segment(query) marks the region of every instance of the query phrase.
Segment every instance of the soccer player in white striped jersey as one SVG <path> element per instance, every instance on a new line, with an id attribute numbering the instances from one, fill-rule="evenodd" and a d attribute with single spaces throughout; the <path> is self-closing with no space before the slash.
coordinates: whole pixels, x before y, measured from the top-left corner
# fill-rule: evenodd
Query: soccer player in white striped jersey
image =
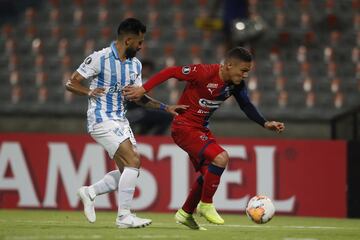
<path id="1" fill-rule="evenodd" d="M 84 212 L 89 222 L 93 223 L 96 219 L 94 204 L 95 196 L 118 190 L 118 212 L 115 224 L 120 228 L 131 228 L 144 227 L 151 224 L 152 220 L 137 217 L 131 213 L 130 208 L 137 180 L 139 175 L 140 159 L 136 149 L 136 142 L 128 121 L 125 116 L 126 110 L 126 100 L 122 94 L 122 89 L 127 85 L 142 86 L 141 74 L 142 64 L 135 56 L 141 48 L 146 30 L 146 26 L 138 20 L 133 18 L 128 18 L 121 22 L 117 31 L 117 39 L 108 47 L 96 52 L 87 57 L 77 70 L 73 74 L 66 85 L 67 90 L 79 95 L 89 96 L 88 104 L 87 117 L 88 131 L 93 138 L 106 149 L 109 155 L 116 163 L 119 170 L 115 170 L 108 173 L 98 182 L 90 186 L 83 186 L 78 190 L 78 194 L 84 205 Z M 188 106 L 182 105 L 166 105 L 146 96 L 136 103 L 143 106 L 163 110 L 177 116 L 177 111 L 185 110 Z M 90 87 L 83 86 L 81 82 L 86 80 L 90 81 Z"/>

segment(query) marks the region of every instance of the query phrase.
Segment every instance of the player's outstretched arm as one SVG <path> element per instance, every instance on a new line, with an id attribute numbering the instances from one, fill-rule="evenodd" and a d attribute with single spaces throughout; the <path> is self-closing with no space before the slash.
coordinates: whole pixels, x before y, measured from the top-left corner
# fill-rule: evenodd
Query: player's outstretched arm
<path id="1" fill-rule="evenodd" d="M 86 87 L 81 84 L 82 81 L 86 80 L 85 78 L 76 71 L 75 71 L 65 85 L 66 89 L 71 92 L 78 95 L 86 95 L 92 97 L 96 97 L 101 96 L 103 95 L 105 90 L 104 88 L 100 88 L 90 89 Z"/>
<path id="2" fill-rule="evenodd" d="M 265 128 L 269 130 L 275 131 L 279 133 L 285 130 L 285 126 L 284 123 L 275 121 L 270 121 L 266 120 L 253 104 L 251 102 L 249 98 L 247 89 L 245 84 L 243 81 L 243 85 L 238 87 L 233 93 L 233 94 L 241 109 L 244 111 L 248 118 L 252 120 Z"/>
<path id="3" fill-rule="evenodd" d="M 275 121 L 268 121 L 264 123 L 264 126 L 265 128 L 270 130 L 275 131 L 278 133 L 280 133 L 285 130 L 285 126 L 284 123 Z"/>
<path id="4" fill-rule="evenodd" d="M 144 94 L 169 79 L 174 78 L 185 81 L 192 81 L 197 78 L 198 74 L 201 68 L 200 65 L 192 65 L 183 67 L 175 66 L 166 68 L 162 70 L 158 73 L 154 75 L 141 87 L 137 87 L 128 86 L 123 89 L 123 94 L 128 100 L 133 101 L 139 101 Z"/>
<path id="5" fill-rule="evenodd" d="M 157 109 L 165 111 L 175 116 L 176 116 L 181 112 L 186 110 L 189 106 L 185 105 L 167 105 L 156 100 L 146 95 L 145 95 L 138 101 L 136 101 L 137 104 L 143 106 L 147 108 Z"/>

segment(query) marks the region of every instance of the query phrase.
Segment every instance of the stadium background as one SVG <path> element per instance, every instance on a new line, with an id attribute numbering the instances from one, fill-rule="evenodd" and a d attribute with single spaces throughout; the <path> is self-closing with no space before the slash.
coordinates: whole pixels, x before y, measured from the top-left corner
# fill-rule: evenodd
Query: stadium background
<path id="1" fill-rule="evenodd" d="M 97 180 L 101 175 L 101 170 L 95 170 L 89 165 L 102 163 L 107 170 L 113 167 L 103 151 L 97 155 L 102 161 L 89 157 L 97 148 L 86 134 L 85 117 L 87 99 L 75 96 L 65 90 L 64 84 L 76 68 L 92 51 L 108 46 L 115 37 L 118 24 L 125 17 L 137 17 L 147 25 L 148 30 L 143 48 L 138 57 L 144 64 L 143 74 L 144 82 L 152 74 L 167 66 L 219 62 L 229 45 L 244 45 L 254 53 L 254 67 L 247 81 L 251 99 L 268 119 L 284 121 L 287 129 L 279 135 L 266 131 L 247 119 L 231 98 L 213 116 L 211 128 L 222 144 L 233 150 L 233 163 L 228 170 L 238 170 L 228 174 L 229 187 L 223 186 L 220 199 L 225 205 L 219 209 L 230 212 L 243 212 L 244 196 L 257 194 L 259 189 L 267 190 L 258 185 L 263 179 L 274 181 L 273 189 L 267 193 L 277 199 L 279 209 L 282 200 L 305 195 L 303 200 L 292 209 L 281 213 L 289 215 L 332 217 L 360 217 L 360 178 L 358 174 L 360 155 L 359 131 L 360 119 L 360 0 L 250 0 L 246 1 L 180 0 L 67 0 L 19 1 L 1 0 L 0 5 L 0 29 L 0 208 L 38 208 L 72 210 L 80 210 L 81 206 L 71 192 L 79 185 Z M 174 163 L 179 160 L 178 168 L 186 170 L 186 178 L 190 181 L 195 176 L 187 172 L 186 158 L 176 149 L 168 135 L 169 116 L 132 106 L 127 115 L 142 146 L 145 175 L 156 182 L 152 185 L 144 185 L 137 195 L 147 190 L 157 204 L 137 201 L 140 210 L 165 212 L 173 211 L 183 196 L 174 190 L 179 188 L 176 172 L 169 163 L 156 164 L 164 157 Z M 172 78 L 150 94 L 166 103 L 175 103 L 184 85 Z M 114 196 L 98 201 L 101 209 L 116 209 Z M 55 165 L 51 176 L 51 163 L 57 161 L 54 155 L 66 157 L 69 150 L 69 166 Z M 326 198 L 330 196 L 332 200 L 315 207 L 311 200 L 315 197 Z M 74 184 L 66 183 L 66 172 L 73 170 Z M 163 144 L 165 151 L 176 151 L 177 156 L 160 155 Z M 257 161 L 266 161 L 267 157 L 274 165 L 263 164 L 264 170 Z M 258 147 L 268 148 L 262 159 Z M 159 178 L 158 168 L 170 173 Z M 57 186 L 51 196 L 47 194 L 51 186 Z M 186 192 L 187 184 L 179 186 Z M 233 203 L 230 208 L 226 203 Z"/>

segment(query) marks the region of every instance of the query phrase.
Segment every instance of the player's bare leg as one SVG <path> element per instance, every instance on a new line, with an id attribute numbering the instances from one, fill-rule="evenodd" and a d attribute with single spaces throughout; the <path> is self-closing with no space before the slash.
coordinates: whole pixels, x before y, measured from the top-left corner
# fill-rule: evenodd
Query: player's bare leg
<path id="1" fill-rule="evenodd" d="M 208 167 L 208 169 L 204 175 L 204 180 L 202 192 L 201 199 L 197 208 L 198 213 L 206 218 L 210 223 L 219 224 L 224 224 L 224 220 L 222 218 L 217 212 L 213 204 L 213 197 L 219 185 L 221 176 L 229 160 L 228 154 L 224 151 L 216 156 L 212 163 Z"/>
<path id="2" fill-rule="evenodd" d="M 100 195 L 114 191 L 118 188 L 118 184 L 121 174 L 119 170 L 115 170 L 108 173 L 100 180 L 94 184 L 90 186 L 83 186 L 78 190 L 77 194 L 81 200 L 83 204 L 84 208 L 84 214 L 90 223 L 94 223 L 96 221 L 95 206 L 94 208 L 95 200 L 96 195 Z"/>
<path id="3" fill-rule="evenodd" d="M 139 175 L 140 160 L 139 156 L 135 151 L 132 144 L 129 139 L 127 139 L 119 145 L 119 147 L 114 156 L 114 159 L 119 168 L 124 167 L 118 185 L 118 215 L 116 221 L 116 225 L 120 228 L 135 228 L 144 227 L 151 224 L 152 221 L 149 219 L 145 219 L 137 217 L 131 213 L 130 209 L 133 198 L 138 175 Z"/>

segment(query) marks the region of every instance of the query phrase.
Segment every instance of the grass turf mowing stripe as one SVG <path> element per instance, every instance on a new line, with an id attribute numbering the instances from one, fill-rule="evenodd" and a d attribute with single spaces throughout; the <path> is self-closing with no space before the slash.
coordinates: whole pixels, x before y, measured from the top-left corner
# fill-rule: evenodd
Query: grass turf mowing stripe
<path id="1" fill-rule="evenodd" d="M 0 210 L 0 240 L 29 240 L 46 239 L 50 240 L 61 239 L 82 239 L 86 240 L 111 239 L 117 239 L 121 240 L 130 239 L 158 239 L 162 240 L 169 239 L 214 240 L 225 239 L 230 240 L 234 239 L 249 240 L 355 240 L 360 239 L 360 219 L 352 219 L 315 218 L 284 216 L 277 215 L 272 221 L 264 225 L 258 225 L 253 223 L 243 214 L 223 214 L 226 223 L 222 226 L 208 224 L 204 219 L 194 215 L 201 225 L 206 227 L 209 231 L 197 231 L 191 230 L 181 225 L 176 224 L 174 220 L 174 213 L 165 213 L 138 212 L 139 216 L 153 219 L 153 224 L 146 228 L 121 230 L 115 227 L 116 212 L 112 211 L 97 211 L 97 222 L 91 225 L 87 222 L 81 211 L 33 210 Z"/>

